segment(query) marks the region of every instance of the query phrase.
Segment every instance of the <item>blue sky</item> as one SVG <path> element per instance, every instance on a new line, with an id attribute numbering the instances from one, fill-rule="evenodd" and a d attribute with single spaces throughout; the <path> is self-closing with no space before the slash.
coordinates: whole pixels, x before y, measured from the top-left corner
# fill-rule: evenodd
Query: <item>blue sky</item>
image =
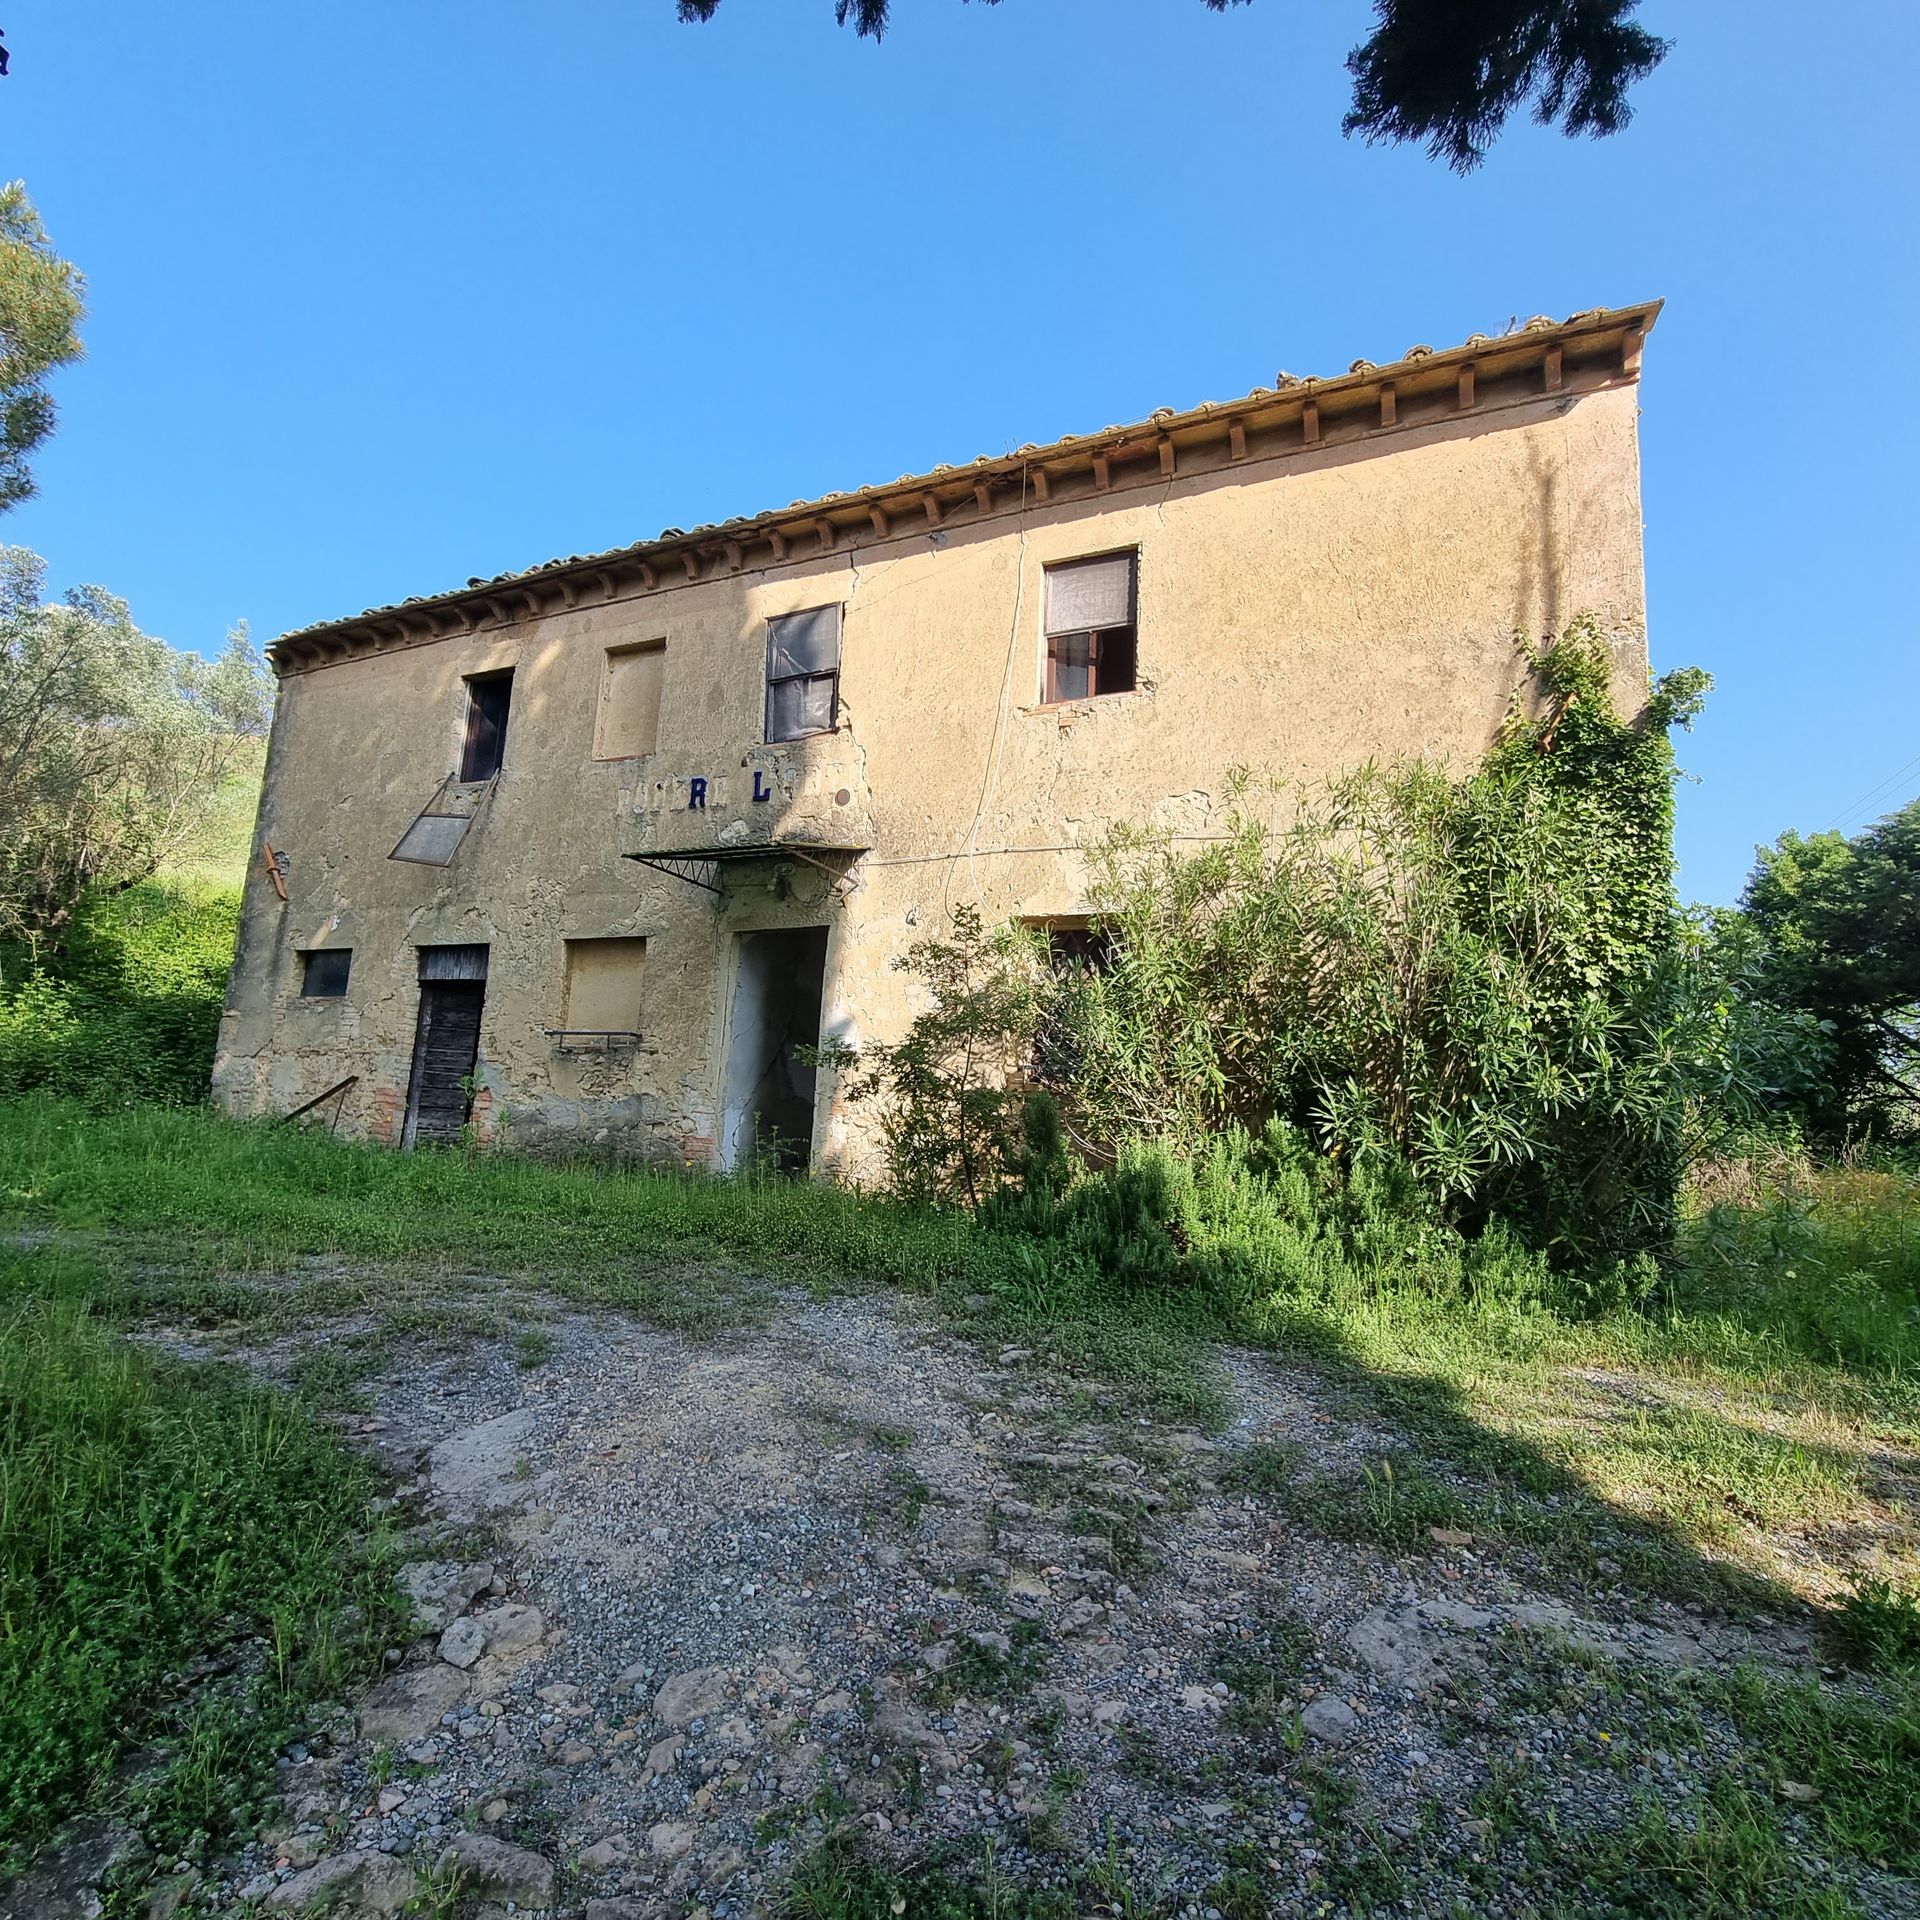
<path id="1" fill-rule="evenodd" d="M 241 616 L 258 636 L 501 570 L 1190 403 L 1504 327 L 1511 318 L 1666 297 L 1643 385 L 1647 550 L 1655 663 L 1706 665 L 1719 687 L 1682 757 L 1682 889 L 1705 900 L 1736 894 L 1756 840 L 1863 820 L 1920 792 L 1920 659 L 1912 588 L 1917 383 L 1907 365 L 1920 299 L 1913 80 L 1920 67 L 1920 10 L 1894 0 L 1742 0 L 1740 5 L 1643 0 L 1642 19 L 1677 42 L 1619 138 L 1577 143 L 1521 124 L 1464 180 L 1415 152 L 1343 140 L 1344 52 L 1367 31 L 1366 0 L 1264 0 L 1218 17 L 1194 0 L 896 0 L 897 28 L 879 48 L 833 29 L 830 0 L 727 0 L 711 26 L 678 26 L 671 0 L 352 0 L 320 6 L 13 0 L 0 15 L 15 64 L 0 90 L 0 173 L 24 176 L 58 244 L 90 277 L 89 360 L 60 378 L 61 432 L 37 462 L 43 497 L 0 521 L 0 536 L 44 552 L 56 583 L 101 582 L 175 644 L 212 648 Z"/>

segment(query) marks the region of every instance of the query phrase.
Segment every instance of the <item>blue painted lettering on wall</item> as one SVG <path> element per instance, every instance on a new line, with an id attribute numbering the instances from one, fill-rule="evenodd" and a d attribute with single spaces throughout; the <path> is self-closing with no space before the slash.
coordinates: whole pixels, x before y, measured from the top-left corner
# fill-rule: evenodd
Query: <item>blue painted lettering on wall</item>
<path id="1" fill-rule="evenodd" d="M 689 810 L 706 808 L 707 803 L 708 780 L 704 777 L 694 776 L 689 779 L 689 795 L 688 804 Z"/>
<path id="2" fill-rule="evenodd" d="M 754 769 L 752 798 L 754 802 L 767 802 L 773 797 L 772 789 L 765 784 L 765 776 L 762 770 Z"/>

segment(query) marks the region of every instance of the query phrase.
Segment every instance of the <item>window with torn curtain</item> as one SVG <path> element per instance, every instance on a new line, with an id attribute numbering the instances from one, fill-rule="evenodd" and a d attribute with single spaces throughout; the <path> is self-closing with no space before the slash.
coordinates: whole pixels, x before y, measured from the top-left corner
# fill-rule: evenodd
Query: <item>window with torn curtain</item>
<path id="1" fill-rule="evenodd" d="M 1136 682 L 1136 551 L 1129 551 L 1052 565 L 1045 571 L 1046 675 L 1044 699 L 1051 704 L 1134 690 Z"/>
<path id="2" fill-rule="evenodd" d="M 836 724 L 842 607 L 835 605 L 778 617 L 768 621 L 768 648 L 766 738 L 770 743 L 833 731 Z"/>

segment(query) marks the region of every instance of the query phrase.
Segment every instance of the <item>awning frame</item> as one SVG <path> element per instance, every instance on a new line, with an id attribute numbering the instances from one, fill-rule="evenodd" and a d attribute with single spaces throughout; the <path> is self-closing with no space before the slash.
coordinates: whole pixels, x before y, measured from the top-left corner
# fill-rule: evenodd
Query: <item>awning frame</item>
<path id="1" fill-rule="evenodd" d="M 659 850 L 631 851 L 620 856 L 723 898 L 726 890 L 718 883 L 721 867 L 761 861 L 797 860 L 827 874 L 837 884 L 844 880 L 853 863 L 872 849 L 866 846 L 783 843 L 752 843 L 741 845 L 712 846 L 679 852 Z M 838 859 L 842 864 L 837 867 L 828 862 Z"/>

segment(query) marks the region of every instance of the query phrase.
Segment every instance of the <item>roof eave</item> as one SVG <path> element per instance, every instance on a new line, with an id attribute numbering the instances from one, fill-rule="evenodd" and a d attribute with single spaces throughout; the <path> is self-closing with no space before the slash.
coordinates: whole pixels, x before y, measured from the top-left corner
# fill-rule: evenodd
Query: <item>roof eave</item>
<path id="1" fill-rule="evenodd" d="M 1637 380 L 1641 347 L 1664 303 L 1651 300 L 1622 308 L 1588 310 L 1559 323 L 1538 319 L 1500 337 L 1475 336 L 1453 349 L 1414 349 L 1383 366 L 1358 360 L 1345 375 L 1287 381 L 1233 401 L 1155 412 L 1147 420 L 992 456 L 685 532 L 673 528 L 648 541 L 594 555 L 578 556 L 287 633 L 267 649 L 280 673 L 298 671 L 370 651 L 415 645 L 661 589 L 771 566 L 941 526 L 955 513 L 974 521 L 1048 502 L 1062 484 L 1091 473 L 1097 493 L 1178 476 L 1182 451 L 1204 441 L 1224 444 L 1226 464 L 1312 450 L 1374 408 L 1367 433 L 1395 431 L 1405 406 L 1454 388 L 1457 412 L 1480 407 L 1482 392 L 1538 367 L 1547 393 L 1579 373 L 1585 386 Z M 1298 430 L 1296 446 L 1253 445 L 1285 426 Z M 1018 482 L 1018 498 L 998 497 Z"/>

